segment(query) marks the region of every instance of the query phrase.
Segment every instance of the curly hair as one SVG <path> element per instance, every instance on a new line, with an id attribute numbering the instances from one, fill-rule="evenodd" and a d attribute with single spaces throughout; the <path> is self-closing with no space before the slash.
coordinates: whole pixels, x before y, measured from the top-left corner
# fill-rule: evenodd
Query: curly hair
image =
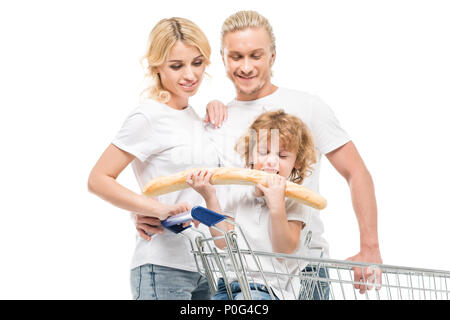
<path id="1" fill-rule="evenodd" d="M 262 113 L 251 125 L 247 131 L 238 141 L 234 149 L 245 159 L 246 167 L 253 168 L 253 159 L 251 159 L 251 155 L 256 144 L 263 138 L 267 137 L 267 141 L 271 141 L 271 133 L 274 129 L 279 131 L 279 143 L 287 150 L 296 152 L 295 166 L 290 174 L 289 179 L 295 183 L 301 184 L 306 176 L 312 172 L 312 166 L 316 161 L 316 153 L 313 138 L 309 129 L 298 117 L 285 113 L 283 109 L 277 111 Z"/>

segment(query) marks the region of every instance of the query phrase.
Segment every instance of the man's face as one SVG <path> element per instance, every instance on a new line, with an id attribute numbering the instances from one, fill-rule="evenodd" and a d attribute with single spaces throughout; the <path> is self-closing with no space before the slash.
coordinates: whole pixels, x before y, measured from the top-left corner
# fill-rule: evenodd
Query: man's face
<path id="1" fill-rule="evenodd" d="M 222 58 L 226 69 L 227 75 L 234 84 L 236 88 L 238 100 L 254 100 L 265 96 L 271 93 L 272 86 L 271 81 L 271 68 L 275 58 L 275 53 L 271 49 L 271 43 L 268 33 L 262 28 L 249 28 L 244 30 L 227 33 L 224 38 Z"/>

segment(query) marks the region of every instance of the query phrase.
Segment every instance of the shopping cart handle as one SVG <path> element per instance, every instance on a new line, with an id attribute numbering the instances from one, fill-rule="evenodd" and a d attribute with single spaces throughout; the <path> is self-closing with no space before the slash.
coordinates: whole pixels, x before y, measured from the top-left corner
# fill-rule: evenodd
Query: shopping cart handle
<path id="1" fill-rule="evenodd" d="M 161 222 L 162 225 L 169 230 L 175 233 L 179 233 L 191 227 L 191 225 L 184 227 L 183 226 L 184 223 L 192 220 L 192 215 L 188 212 L 182 212 L 184 213 L 177 214 L 166 219 L 162 221 Z"/>
<path id="2" fill-rule="evenodd" d="M 193 218 L 206 225 L 210 227 L 226 219 L 226 216 L 222 215 L 218 213 L 203 207 L 199 206 L 196 206 L 191 209 L 191 214 Z"/>

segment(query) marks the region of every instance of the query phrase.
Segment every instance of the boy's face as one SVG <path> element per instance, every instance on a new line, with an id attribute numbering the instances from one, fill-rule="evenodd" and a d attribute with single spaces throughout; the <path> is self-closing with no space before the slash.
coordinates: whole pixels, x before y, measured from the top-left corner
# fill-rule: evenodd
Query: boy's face
<path id="1" fill-rule="evenodd" d="M 267 146 L 267 144 L 263 142 L 259 142 L 253 150 L 252 154 L 254 163 L 253 169 L 264 171 L 270 173 L 274 173 L 284 177 L 287 179 L 290 175 L 295 166 L 296 158 L 296 152 L 294 151 L 285 149 L 282 144 L 278 149 L 276 146 Z"/>
<path id="2" fill-rule="evenodd" d="M 237 99 L 245 101 L 250 100 L 254 100 L 269 94 L 271 89 L 271 68 L 275 58 L 275 53 L 270 48 L 271 44 L 269 34 L 262 28 L 248 28 L 240 31 L 230 32 L 224 37 L 222 58 L 226 69 L 227 75 L 234 84 L 237 92 Z"/>

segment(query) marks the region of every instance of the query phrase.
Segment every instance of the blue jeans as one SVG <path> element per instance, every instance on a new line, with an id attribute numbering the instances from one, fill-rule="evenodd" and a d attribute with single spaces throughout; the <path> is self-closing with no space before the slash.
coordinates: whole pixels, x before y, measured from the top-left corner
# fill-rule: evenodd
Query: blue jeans
<path id="1" fill-rule="evenodd" d="M 131 279 L 131 288 L 133 299 L 138 300 L 207 300 L 211 299 L 211 293 L 206 278 L 197 273 L 158 265 L 146 264 L 131 270 L 130 281 Z"/>
<path id="2" fill-rule="evenodd" d="M 305 280 L 301 280 L 302 287 L 300 291 L 299 300 L 329 300 L 329 293 L 330 289 L 329 284 L 326 280 L 322 281 L 318 280 L 317 281 Z M 327 279 L 329 278 L 328 273 L 328 268 L 320 268 L 319 270 L 318 277 Z M 312 272 L 317 273 L 317 267 L 312 267 L 309 265 L 302 271 L 307 272 Z"/>
<path id="3" fill-rule="evenodd" d="M 241 290 L 239 283 L 235 281 L 230 284 L 232 295 L 232 299 L 229 298 L 223 278 L 218 279 L 218 290 L 214 296 L 212 300 L 244 300 L 244 296 Z M 255 283 L 250 283 L 251 295 L 254 300 L 272 300 L 269 292 L 267 287 L 261 284 Z M 273 292 L 272 292 L 276 300 L 279 300 Z"/>

